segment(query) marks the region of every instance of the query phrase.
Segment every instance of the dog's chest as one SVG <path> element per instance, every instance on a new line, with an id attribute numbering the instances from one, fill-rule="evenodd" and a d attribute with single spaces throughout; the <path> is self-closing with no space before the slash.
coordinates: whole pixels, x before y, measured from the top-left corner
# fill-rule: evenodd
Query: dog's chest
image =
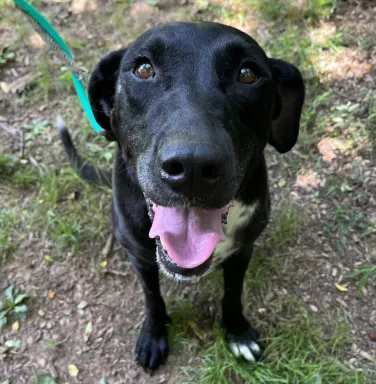
<path id="1" fill-rule="evenodd" d="M 227 217 L 227 224 L 223 224 L 223 230 L 226 236 L 226 241 L 218 243 L 214 251 L 213 260 L 213 267 L 216 267 L 230 256 L 239 251 L 247 240 L 245 236 L 247 228 L 250 226 L 258 207 L 258 201 L 254 202 L 253 204 L 249 205 L 236 201 L 234 206 L 230 210 Z"/>

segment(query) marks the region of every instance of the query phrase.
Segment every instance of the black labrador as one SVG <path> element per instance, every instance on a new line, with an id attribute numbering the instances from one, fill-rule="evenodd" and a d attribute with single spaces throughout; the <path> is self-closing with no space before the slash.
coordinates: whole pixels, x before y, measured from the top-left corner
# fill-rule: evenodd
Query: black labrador
<path id="1" fill-rule="evenodd" d="M 268 142 L 280 153 L 288 152 L 296 143 L 305 90 L 299 69 L 284 61 L 268 57 L 254 39 L 237 29 L 216 23 L 201 22 L 197 23 L 173 23 L 152 28 L 127 47 L 110 53 L 101 60 L 91 75 L 88 91 L 94 116 L 110 140 L 116 140 L 118 148 L 112 174 L 94 168 L 80 158 L 62 121 L 58 124 L 66 152 L 71 163 L 86 180 L 111 186 L 113 191 L 113 228 L 116 237 L 128 255 L 145 293 L 146 315 L 136 347 L 137 360 L 143 367 L 155 369 L 166 360 L 168 350 L 166 325 L 169 320 L 159 286 L 159 270 L 176 281 L 195 282 L 217 267 L 222 267 L 224 275 L 224 295 L 222 305 L 222 322 L 230 348 L 235 355 L 255 362 L 263 352 L 257 333 L 242 314 L 241 295 L 244 275 L 251 256 L 254 242 L 268 223 L 270 203 L 266 167 L 263 151 Z"/>

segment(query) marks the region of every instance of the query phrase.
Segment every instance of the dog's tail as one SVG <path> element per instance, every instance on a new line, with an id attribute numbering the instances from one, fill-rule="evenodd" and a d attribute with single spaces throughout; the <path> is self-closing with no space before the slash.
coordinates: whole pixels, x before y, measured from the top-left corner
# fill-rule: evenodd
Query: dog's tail
<path id="1" fill-rule="evenodd" d="M 86 162 L 78 153 L 72 141 L 71 137 L 63 119 L 60 117 L 58 117 L 56 123 L 64 148 L 66 154 L 68 158 L 70 165 L 81 178 L 93 184 L 100 185 L 112 188 L 111 175 L 111 171 L 107 170 L 103 170 L 96 167 Z"/>

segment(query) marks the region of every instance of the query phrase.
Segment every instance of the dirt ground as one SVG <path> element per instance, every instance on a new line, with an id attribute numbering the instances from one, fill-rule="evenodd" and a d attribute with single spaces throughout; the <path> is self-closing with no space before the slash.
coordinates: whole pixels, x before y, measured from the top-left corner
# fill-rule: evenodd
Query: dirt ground
<path id="1" fill-rule="evenodd" d="M 348 325 L 351 340 L 341 359 L 352 369 L 369 371 L 369 384 L 376 369 L 376 277 L 371 274 L 366 285 L 359 289 L 359 280 L 347 276 L 360 266 L 376 266 L 376 174 L 374 149 L 376 122 L 376 50 L 366 44 L 376 40 L 376 4 L 371 1 L 342 1 L 332 15 L 316 23 L 318 32 L 312 39 L 324 38 L 322 34 L 343 31 L 341 51 L 333 56 L 325 49 L 313 60 L 320 71 L 321 92 L 331 91 L 329 104 L 324 103 L 304 121 L 308 133 L 301 138 L 302 142 L 290 154 L 282 157 L 268 148 L 269 175 L 274 205 L 293 204 L 298 213 L 299 231 L 297 242 L 287 245 L 277 259 L 280 269 L 270 277 L 271 283 L 263 294 L 247 295 L 246 309 L 256 326 L 263 330 L 279 320 L 272 311 L 281 296 L 295 295 L 304 303 L 308 311 L 327 321 L 328 314 L 341 313 Z M 73 247 L 56 247 L 55 240 L 29 224 L 26 218 L 30 202 L 40 198 L 41 183 L 22 189 L 0 181 L 0 209 L 18 211 L 11 235 L 16 249 L 6 257 L 0 270 L 0 296 L 10 284 L 30 294 L 27 316 L 16 330 L 8 326 L 0 330 L 0 383 L 35 383 L 35 374 L 48 375 L 60 383 L 98 383 L 103 377 L 110 383 L 183 383 L 185 367 L 196 363 L 196 351 L 181 345 L 173 345 L 166 365 L 151 376 L 134 363 L 134 348 L 143 317 L 143 295 L 137 280 L 118 245 L 109 250 L 110 233 L 108 193 L 96 191 L 97 210 L 104 211 L 100 237 L 84 239 L 80 250 Z M 35 132 L 35 120 L 53 122 L 59 112 L 67 121 L 82 147 L 93 136 L 80 108 L 71 85 L 58 87 L 50 84 L 57 81 L 66 82 L 58 60 L 32 31 L 15 8 L 8 6 L 0 12 L 0 46 L 14 50 L 17 57 L 0 66 L 0 81 L 4 84 L 0 91 L 0 152 L 19 158 L 22 149 L 25 167 L 40 169 L 43 165 L 59 169 L 67 166 L 53 126 L 47 134 Z M 72 46 L 76 56 L 89 71 L 101 55 L 129 42 L 142 31 L 158 23 L 176 20 L 214 20 L 233 25 L 255 36 L 261 43 L 270 44 L 268 29 L 279 30 L 278 22 L 257 19 L 249 3 L 226 0 L 214 2 L 174 0 L 124 2 L 84 0 L 34 2 Z M 176 303 L 189 297 L 196 309 L 202 310 L 201 304 L 195 303 L 195 296 L 203 288 L 178 285 L 163 279 L 163 291 L 174 308 L 180 307 Z M 219 301 L 209 293 L 204 318 L 216 319 L 220 312 Z M 27 124 L 34 124 L 33 137 L 20 146 L 19 131 L 28 135 Z M 21 341 L 19 348 L 11 351 L 4 349 L 5 342 L 14 338 Z M 72 377 L 67 368 L 72 363 L 79 369 L 78 377 Z M 65 199 L 82 191 L 67 188 Z M 261 307 L 268 308 L 263 316 L 250 309 Z M 85 341 L 85 330 L 91 321 L 93 330 Z M 320 123 L 322 130 L 318 136 L 309 136 Z M 27 98 L 34 93 L 33 87 L 43 90 L 36 98 Z M 314 108 L 314 99 L 309 96 L 307 108 Z M 51 78 L 47 77 L 49 68 L 55 68 Z M 331 113 L 338 118 L 330 121 Z M 81 135 L 81 123 L 86 127 Z M 316 139 L 310 142 L 306 135 Z M 346 131 L 350 124 L 354 130 Z"/>

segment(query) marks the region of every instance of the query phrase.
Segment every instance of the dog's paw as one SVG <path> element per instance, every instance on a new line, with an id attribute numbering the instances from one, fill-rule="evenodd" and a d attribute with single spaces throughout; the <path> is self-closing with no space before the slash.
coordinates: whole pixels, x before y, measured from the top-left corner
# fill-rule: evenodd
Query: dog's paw
<path id="1" fill-rule="evenodd" d="M 261 359 L 263 352 L 263 346 L 259 339 L 258 333 L 253 329 L 249 326 L 247 329 L 239 334 L 234 334 L 228 331 L 227 331 L 226 335 L 226 339 L 229 345 L 229 347 L 235 356 L 236 357 L 242 357 L 246 360 L 250 362 L 255 362 Z"/>
<path id="2" fill-rule="evenodd" d="M 165 325 L 163 324 L 157 326 L 151 325 L 149 321 L 145 320 L 137 342 L 136 351 L 136 360 L 142 367 L 154 370 L 164 363 L 168 355 L 168 351 L 167 330 Z"/>

